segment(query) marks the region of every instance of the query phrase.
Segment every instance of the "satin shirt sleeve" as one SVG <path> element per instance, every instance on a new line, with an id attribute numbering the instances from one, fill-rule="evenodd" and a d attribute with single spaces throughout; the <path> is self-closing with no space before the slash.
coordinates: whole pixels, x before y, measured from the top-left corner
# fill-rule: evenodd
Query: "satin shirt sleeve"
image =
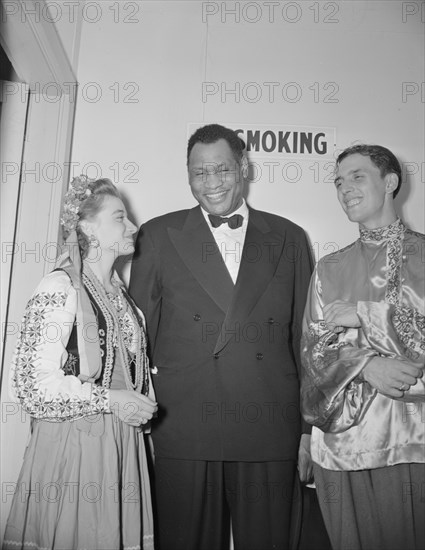
<path id="1" fill-rule="evenodd" d="M 425 359 L 425 317 L 415 308 L 404 306 L 397 306 L 383 302 L 358 301 L 357 306 L 357 314 L 361 323 L 362 330 L 371 346 L 383 357 L 394 358 L 411 363 L 424 369 Z M 404 392 L 404 396 L 398 400 L 406 402 L 425 401 L 425 381 L 423 376 L 409 390 Z"/>
<path id="2" fill-rule="evenodd" d="M 342 333 L 336 334 L 328 329 L 324 321 L 321 284 L 316 267 L 311 280 L 303 322 L 303 332 L 301 346 L 302 367 L 301 384 L 301 403 L 302 413 L 306 421 L 326 432 L 343 432 L 360 421 L 370 402 L 377 392 L 358 376 L 368 362 L 379 353 L 371 347 L 358 347 L 357 341 L 358 329 L 347 329 Z"/>
<path id="3" fill-rule="evenodd" d="M 78 377 L 66 374 L 62 369 L 68 357 L 66 349 L 76 315 L 77 295 L 66 273 L 62 271 L 51 272 L 44 278 L 27 304 L 16 346 L 10 376 L 10 389 L 12 396 L 20 402 L 25 411 L 35 418 L 56 421 L 72 420 L 99 413 L 109 412 L 109 390 L 95 384 L 81 382 Z"/>

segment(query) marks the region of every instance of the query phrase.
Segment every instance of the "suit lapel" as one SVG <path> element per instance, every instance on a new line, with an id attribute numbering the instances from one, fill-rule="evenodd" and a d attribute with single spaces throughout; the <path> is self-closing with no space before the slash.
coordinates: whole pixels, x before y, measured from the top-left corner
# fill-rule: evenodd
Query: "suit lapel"
<path id="1" fill-rule="evenodd" d="M 230 304 L 214 352 L 217 353 L 225 347 L 232 335 L 232 329 L 236 322 L 241 323 L 246 319 L 261 297 L 276 271 L 284 244 L 284 240 L 281 235 L 272 231 L 262 215 L 257 211 L 250 209 L 248 226 L 243 249 L 242 259 L 236 283 Z"/>
<path id="2" fill-rule="evenodd" d="M 206 222 L 199 206 L 190 210 L 183 229 L 168 228 L 169 237 L 179 255 L 190 271 L 207 293 L 225 313 L 228 309 L 234 289 L 234 284 L 225 265 L 214 238 Z"/>

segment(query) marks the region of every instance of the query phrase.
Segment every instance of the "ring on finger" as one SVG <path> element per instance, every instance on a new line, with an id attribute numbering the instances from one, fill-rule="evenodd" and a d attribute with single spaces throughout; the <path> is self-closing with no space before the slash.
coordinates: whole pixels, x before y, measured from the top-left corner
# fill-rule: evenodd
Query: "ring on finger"
<path id="1" fill-rule="evenodd" d="M 404 383 L 400 386 L 399 390 L 402 391 L 404 391 L 408 388 L 406 388 Z"/>

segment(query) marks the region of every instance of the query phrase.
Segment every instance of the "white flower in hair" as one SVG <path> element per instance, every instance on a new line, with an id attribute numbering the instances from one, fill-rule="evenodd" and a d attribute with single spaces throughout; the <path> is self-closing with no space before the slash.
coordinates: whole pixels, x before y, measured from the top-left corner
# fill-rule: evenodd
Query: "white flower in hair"
<path id="1" fill-rule="evenodd" d="M 61 224 L 65 232 L 68 234 L 76 229 L 79 219 L 80 204 L 91 195 L 91 191 L 89 187 L 90 183 L 94 182 L 96 179 L 89 178 L 85 175 L 81 175 L 72 179 L 69 189 L 65 195 L 62 215 L 61 220 Z"/>

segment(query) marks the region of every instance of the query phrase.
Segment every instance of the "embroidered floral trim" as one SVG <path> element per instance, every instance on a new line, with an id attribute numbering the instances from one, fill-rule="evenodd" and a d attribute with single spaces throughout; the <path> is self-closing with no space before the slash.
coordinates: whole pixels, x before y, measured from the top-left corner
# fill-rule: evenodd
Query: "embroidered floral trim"
<path id="1" fill-rule="evenodd" d="M 390 304 L 397 306 L 400 304 L 401 298 L 401 278 L 403 246 L 404 231 L 396 238 L 389 240 L 387 246 L 387 285 L 385 295 L 385 301 Z"/>
<path id="2" fill-rule="evenodd" d="M 37 370 L 36 363 L 41 359 L 41 347 L 45 345 L 48 324 L 46 320 L 46 314 L 53 309 L 59 309 L 64 307 L 67 297 L 66 293 L 47 293 L 43 292 L 35 295 L 28 303 L 22 323 L 12 367 L 12 384 L 16 394 L 20 400 L 23 407 L 30 415 L 36 418 L 46 418 L 53 421 L 61 421 L 75 419 L 106 410 L 108 405 L 108 394 L 103 388 L 93 388 L 91 401 L 87 401 L 75 396 L 64 396 L 60 394 L 52 399 L 47 399 L 45 393 L 37 385 Z"/>
<path id="3" fill-rule="evenodd" d="M 135 343 L 136 345 L 135 338 L 135 328 L 133 320 L 127 311 L 125 314 L 119 317 L 120 328 L 123 338 L 125 346 L 128 351 L 135 352 Z"/>
<path id="4" fill-rule="evenodd" d="M 388 240 L 398 238 L 400 239 L 406 228 L 400 218 L 397 218 L 397 220 L 391 224 L 385 227 L 371 230 L 360 228 L 360 239 L 365 242 L 368 241 L 377 241 Z"/>
<path id="5" fill-rule="evenodd" d="M 362 242 L 368 242 L 373 241 L 378 242 L 383 241 L 387 241 L 387 283 L 385 295 L 385 301 L 390 304 L 398 306 L 401 300 L 401 274 L 402 264 L 403 244 L 406 228 L 402 221 L 398 218 L 395 222 L 385 227 L 373 230 L 360 229 L 360 238 Z"/>
<path id="6" fill-rule="evenodd" d="M 401 342 L 405 345 L 406 349 L 414 352 L 417 360 L 419 355 L 425 355 L 425 316 L 421 314 L 417 311 L 411 308 L 405 307 L 396 308 L 392 318 L 393 325 Z"/>
<path id="7" fill-rule="evenodd" d="M 43 292 L 42 293 L 38 293 L 30 299 L 27 305 L 27 309 L 32 308 L 44 308 L 48 307 L 53 308 L 62 308 L 65 306 L 67 295 L 65 292 L 55 292 L 51 293 Z"/>
<path id="8" fill-rule="evenodd" d="M 106 333 L 105 337 L 106 341 L 106 358 L 104 363 L 102 381 L 103 387 L 108 388 L 110 387 L 111 380 L 114 363 L 114 342 L 116 337 L 113 318 L 109 310 L 105 304 L 105 300 L 102 300 L 98 287 L 100 286 L 90 268 L 84 262 L 84 267 L 82 279 L 85 286 L 90 294 L 96 302 L 101 311 L 106 323 Z"/>
<path id="9" fill-rule="evenodd" d="M 137 377 L 140 373 L 141 381 L 141 390 L 144 395 L 148 395 L 150 387 L 149 373 L 150 369 L 149 364 L 149 360 L 147 354 L 147 340 L 143 322 L 138 313 L 137 308 L 129 295 L 124 288 L 123 293 L 124 297 L 129 306 L 128 312 L 132 318 L 133 326 L 139 328 L 133 336 L 132 347 L 128 350 L 128 354 L 132 363 L 135 365 L 136 373 Z"/>
<path id="10" fill-rule="evenodd" d="M 7 550 L 8 546 L 25 549 L 26 548 L 30 548 L 33 550 L 49 550 L 49 548 L 39 546 L 38 543 L 30 541 L 24 541 L 4 540 L 3 545 L 3 549 Z M 153 534 L 147 534 L 143 536 L 143 540 L 144 544 L 143 549 L 145 550 L 154 548 L 153 543 Z M 124 546 L 122 550 L 142 550 L 142 548 L 139 544 L 134 546 Z"/>
<path id="11" fill-rule="evenodd" d="M 8 547 L 15 547 L 21 549 L 30 548 L 33 550 L 49 550 L 49 548 L 47 547 L 42 547 L 38 545 L 38 543 L 30 541 L 24 541 L 4 540 L 3 543 L 3 550 L 7 550 Z"/>
<path id="12" fill-rule="evenodd" d="M 329 329 L 324 321 L 319 321 L 309 323 L 309 330 L 308 334 L 310 342 L 314 343 L 311 349 L 311 358 L 316 370 L 319 371 L 338 359 L 339 349 L 350 344 L 343 342 L 338 343 L 338 335 L 330 330 Z"/>
<path id="13" fill-rule="evenodd" d="M 78 359 L 74 354 L 70 353 L 68 353 L 68 357 L 64 366 L 63 367 L 65 374 L 69 375 L 78 376 L 78 373 L 76 368 L 78 364 L 79 360 Z"/>

